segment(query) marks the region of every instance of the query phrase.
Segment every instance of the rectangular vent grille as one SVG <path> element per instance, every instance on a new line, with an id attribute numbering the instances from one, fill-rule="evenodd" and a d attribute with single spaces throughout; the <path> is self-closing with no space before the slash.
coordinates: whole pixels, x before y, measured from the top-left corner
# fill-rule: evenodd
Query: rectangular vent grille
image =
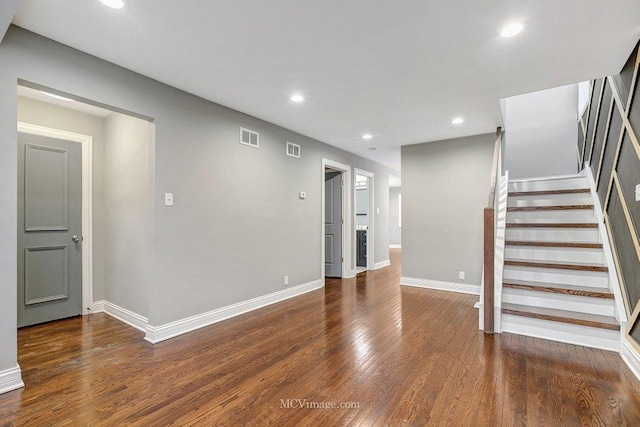
<path id="1" fill-rule="evenodd" d="M 286 142 L 286 154 L 291 157 L 300 158 L 300 145 L 295 144 L 290 142 Z"/>
<path id="2" fill-rule="evenodd" d="M 259 148 L 259 134 L 251 130 L 244 128 L 240 128 L 240 143 L 246 145 L 256 148 Z"/>

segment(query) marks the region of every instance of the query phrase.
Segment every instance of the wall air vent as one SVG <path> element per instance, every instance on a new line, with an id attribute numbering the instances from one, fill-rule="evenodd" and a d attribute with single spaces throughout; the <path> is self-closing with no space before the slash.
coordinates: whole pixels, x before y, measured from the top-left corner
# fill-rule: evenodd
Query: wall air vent
<path id="1" fill-rule="evenodd" d="M 287 141 L 286 144 L 286 155 L 297 158 L 300 158 L 300 145 L 295 144 Z"/>
<path id="2" fill-rule="evenodd" d="M 240 128 L 240 142 L 241 144 L 250 146 L 255 148 L 259 148 L 259 134 L 251 130 L 244 128 Z"/>

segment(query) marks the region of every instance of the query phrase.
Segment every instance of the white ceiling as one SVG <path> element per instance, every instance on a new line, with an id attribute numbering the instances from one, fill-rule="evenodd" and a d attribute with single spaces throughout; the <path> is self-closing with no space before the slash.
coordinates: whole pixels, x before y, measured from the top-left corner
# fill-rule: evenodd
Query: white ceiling
<path id="1" fill-rule="evenodd" d="M 640 35 L 640 2 L 636 0 L 402 0 L 226 0 L 128 0 L 128 7 L 119 11 L 106 8 L 96 0 L 23 0 L 13 22 L 24 28 L 184 90 L 393 167 L 400 169 L 400 146 L 494 131 L 501 123 L 498 98 L 564 85 L 619 71 Z M 526 28 L 519 36 L 508 39 L 499 37 L 502 26 L 517 19 L 525 22 Z M 289 95 L 300 92 L 307 98 L 301 105 L 290 102 Z M 454 116 L 463 116 L 466 122 L 458 127 L 449 123 Z M 361 140 L 362 133 L 374 134 L 370 141 Z"/>

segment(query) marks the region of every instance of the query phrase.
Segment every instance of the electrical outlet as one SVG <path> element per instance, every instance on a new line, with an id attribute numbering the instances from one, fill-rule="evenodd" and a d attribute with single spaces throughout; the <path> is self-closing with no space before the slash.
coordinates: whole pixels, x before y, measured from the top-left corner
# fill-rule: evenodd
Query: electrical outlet
<path id="1" fill-rule="evenodd" d="M 640 184 L 637 184 L 635 190 L 635 201 L 640 201 Z"/>
<path id="2" fill-rule="evenodd" d="M 284 276 L 284 286 L 288 286 L 289 284 L 289 276 Z"/>
<path id="3" fill-rule="evenodd" d="M 465 277 L 466 275 L 464 271 L 459 271 L 459 279 L 461 280 L 465 280 Z"/>

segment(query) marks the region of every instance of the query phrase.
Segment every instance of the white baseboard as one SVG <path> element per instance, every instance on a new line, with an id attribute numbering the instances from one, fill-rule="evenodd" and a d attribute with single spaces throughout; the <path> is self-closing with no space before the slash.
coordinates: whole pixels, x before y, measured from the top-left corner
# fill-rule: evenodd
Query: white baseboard
<path id="1" fill-rule="evenodd" d="M 22 380 L 21 375 L 21 369 L 17 364 L 16 367 L 2 371 L 0 371 L 0 394 L 6 393 L 17 389 L 22 388 L 25 386 Z"/>
<path id="2" fill-rule="evenodd" d="M 432 280 L 406 277 L 401 277 L 400 282 L 401 285 L 430 289 L 447 291 L 461 293 L 476 295 L 480 295 L 480 285 L 472 284 L 465 284 Z"/>
<path id="3" fill-rule="evenodd" d="M 381 261 L 374 264 L 374 270 L 377 270 L 391 265 L 389 258 L 388 260 Z"/>
<path id="4" fill-rule="evenodd" d="M 255 298 L 224 307 L 205 313 L 158 326 L 147 325 L 145 340 L 153 344 L 199 329 L 224 320 L 279 302 L 304 294 L 323 287 L 323 281 L 319 279 L 307 283 Z"/>
<path id="5" fill-rule="evenodd" d="M 639 381 L 640 379 L 640 356 L 624 338 L 621 346 L 621 356 L 623 360 Z"/>
<path id="6" fill-rule="evenodd" d="M 145 333 L 148 323 L 148 319 L 138 314 L 105 300 L 95 301 L 92 308 L 93 313 L 103 312 Z"/>
<path id="7" fill-rule="evenodd" d="M 403 246 L 400 244 L 389 244 L 389 248 L 392 249 L 399 249 Z"/>

